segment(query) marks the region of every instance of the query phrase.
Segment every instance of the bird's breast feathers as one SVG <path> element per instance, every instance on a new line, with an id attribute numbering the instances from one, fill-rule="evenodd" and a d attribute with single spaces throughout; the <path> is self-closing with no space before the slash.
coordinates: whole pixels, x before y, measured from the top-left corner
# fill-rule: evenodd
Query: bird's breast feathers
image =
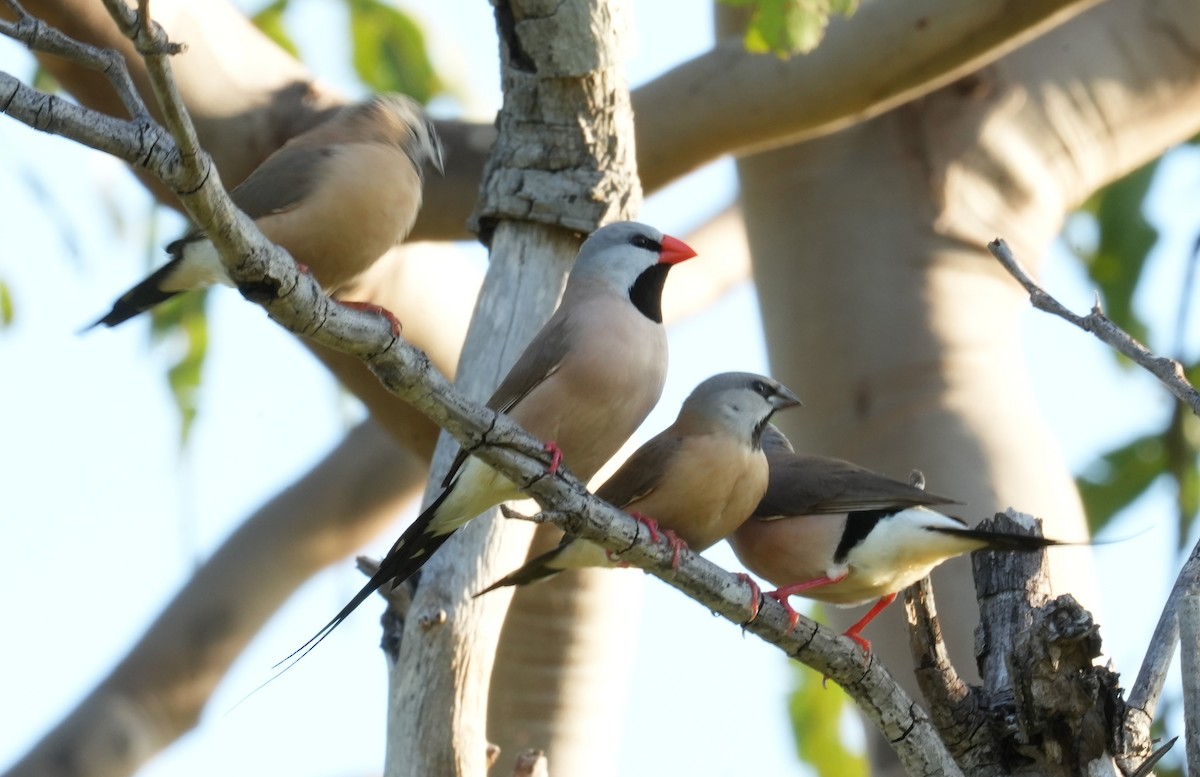
<path id="1" fill-rule="evenodd" d="M 261 217 L 257 223 L 267 237 L 282 244 L 297 261 L 307 266 L 325 289 L 332 291 L 356 277 L 408 234 L 419 210 L 422 198 L 420 176 L 400 149 L 372 143 L 339 145 L 334 155 L 322 168 L 323 178 L 299 207 Z M 337 229 L 329 229 L 330 224 L 342 225 Z"/>

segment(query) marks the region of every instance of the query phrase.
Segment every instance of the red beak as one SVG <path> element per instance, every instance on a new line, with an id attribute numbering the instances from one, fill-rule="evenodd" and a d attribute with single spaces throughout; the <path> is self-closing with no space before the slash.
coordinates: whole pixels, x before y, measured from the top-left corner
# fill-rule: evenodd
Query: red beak
<path id="1" fill-rule="evenodd" d="M 664 234 L 661 241 L 660 263 L 672 265 L 696 256 L 697 254 L 692 248 L 682 241 L 678 239 Z"/>

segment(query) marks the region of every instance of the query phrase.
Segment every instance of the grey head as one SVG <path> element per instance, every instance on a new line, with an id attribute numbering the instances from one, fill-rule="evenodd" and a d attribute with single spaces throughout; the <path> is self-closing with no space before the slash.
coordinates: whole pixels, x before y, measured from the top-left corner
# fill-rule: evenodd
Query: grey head
<path id="1" fill-rule="evenodd" d="M 677 424 L 702 426 L 727 432 L 746 441 L 755 448 L 761 448 L 763 435 L 775 411 L 799 405 L 801 401 L 791 390 L 772 378 L 752 373 L 730 372 L 716 375 L 700 383 L 686 399 L 680 412 Z"/>
<path id="2" fill-rule="evenodd" d="M 661 295 L 668 272 L 674 265 L 696 255 L 683 241 L 669 236 L 650 226 L 632 221 L 611 223 L 598 229 L 582 244 L 568 281 L 568 286 L 599 282 L 628 297 L 636 308 L 653 321 L 661 323 Z"/>
<path id="3" fill-rule="evenodd" d="M 442 144 L 434 125 L 418 102 L 410 97 L 397 93 L 382 93 L 359 105 L 364 119 L 383 119 L 379 124 L 380 129 L 378 139 L 383 142 L 398 144 L 411 159 L 415 168 L 423 175 L 425 164 L 431 164 L 440 174 L 444 174 L 444 153 Z"/>

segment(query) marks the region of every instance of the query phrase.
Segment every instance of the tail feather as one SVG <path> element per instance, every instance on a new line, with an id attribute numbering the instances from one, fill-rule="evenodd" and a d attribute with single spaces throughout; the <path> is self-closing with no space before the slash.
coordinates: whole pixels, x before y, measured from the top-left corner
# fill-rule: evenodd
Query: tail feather
<path id="1" fill-rule="evenodd" d="M 167 291 L 160 287 L 168 276 L 174 272 L 181 258 L 182 254 L 172 250 L 180 240 L 167 247 L 172 251 L 174 258 L 125 293 L 114 302 L 111 311 L 82 330 L 87 331 L 101 325 L 114 327 L 159 304 L 177 295 L 179 291 Z"/>
<path id="2" fill-rule="evenodd" d="M 1037 551 L 1051 546 L 1068 545 L 1072 543 L 1037 536 L 1003 533 L 967 528 L 931 527 L 931 530 L 947 535 L 979 542 L 984 549 L 1029 552 Z"/>
<path id="3" fill-rule="evenodd" d="M 423 566 L 426 562 L 457 529 L 441 534 L 435 534 L 429 530 L 437 512 L 449 493 L 448 488 L 405 530 L 380 563 L 379 569 L 371 576 L 367 582 L 335 616 L 307 641 L 278 663 L 273 668 L 287 664 L 283 671 L 293 666 L 314 649 L 375 592 L 386 584 L 398 584 L 404 582 Z"/>
<path id="4" fill-rule="evenodd" d="M 567 545 L 563 544 L 530 560 L 513 572 L 505 576 L 481 591 L 475 594 L 475 598 L 503 587 L 512 586 L 521 586 L 551 577 L 561 572 L 563 568 L 551 566 L 551 562 L 562 554 Z"/>

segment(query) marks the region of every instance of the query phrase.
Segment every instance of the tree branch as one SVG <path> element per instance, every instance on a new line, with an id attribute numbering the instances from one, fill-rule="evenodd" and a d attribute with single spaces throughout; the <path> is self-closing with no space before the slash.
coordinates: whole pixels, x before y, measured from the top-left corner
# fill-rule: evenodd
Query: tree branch
<path id="1" fill-rule="evenodd" d="M 1193 413 L 1200 415 L 1200 393 L 1187 380 L 1182 365 L 1174 359 L 1157 356 L 1104 315 L 1098 298 L 1090 313 L 1085 316 L 1077 316 L 1035 283 L 1003 239 L 998 238 L 988 244 L 988 249 L 1008 272 L 1029 291 L 1031 304 L 1036 308 L 1062 318 L 1096 337 L 1147 370 L 1181 401 L 1190 407 Z"/>
<path id="2" fill-rule="evenodd" d="M 4 4 L 15 14 L 17 22 L 0 21 L 0 33 L 25 44 L 31 51 L 46 53 L 68 58 L 85 67 L 106 76 L 113 87 L 129 116 L 139 123 L 147 122 L 152 118 L 138 92 L 129 72 L 125 59 L 115 50 L 96 47 L 70 38 L 43 21 L 29 14 L 17 0 L 4 0 Z"/>

